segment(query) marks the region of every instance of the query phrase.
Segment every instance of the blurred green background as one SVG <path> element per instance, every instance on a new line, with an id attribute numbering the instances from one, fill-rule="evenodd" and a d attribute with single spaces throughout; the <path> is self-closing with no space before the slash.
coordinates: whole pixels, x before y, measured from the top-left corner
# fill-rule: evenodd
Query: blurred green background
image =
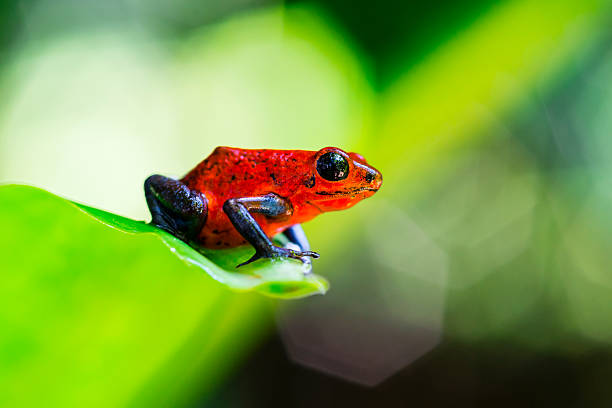
<path id="1" fill-rule="evenodd" d="M 305 0 L 148 1 L 7 0 L 0 3 L 0 182 L 35 185 L 67 198 L 138 220 L 149 217 L 142 193 L 142 181 L 152 173 L 181 176 L 219 145 L 256 148 L 317 149 L 330 145 L 361 153 L 384 174 L 384 186 L 374 197 L 345 212 L 323 215 L 304 226 L 313 247 L 323 255 L 313 268 L 332 282 L 328 294 L 295 301 L 271 301 L 258 295 L 232 293 L 198 270 L 184 265 L 153 237 L 136 239 L 92 222 L 77 228 L 61 228 L 69 209 L 61 204 L 37 205 L 36 196 L 24 203 L 4 194 L 1 247 L 5 248 L 0 267 L 0 406 L 23 406 L 356 406 L 610 406 L 612 399 L 612 247 L 612 182 L 612 1 L 524 0 L 453 2 Z"/>

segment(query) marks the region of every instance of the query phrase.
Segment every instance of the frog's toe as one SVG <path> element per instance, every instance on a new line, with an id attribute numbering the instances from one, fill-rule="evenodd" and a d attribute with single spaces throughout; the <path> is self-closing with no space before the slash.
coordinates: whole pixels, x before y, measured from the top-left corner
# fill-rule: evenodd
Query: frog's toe
<path id="1" fill-rule="evenodd" d="M 303 263 L 307 263 L 311 262 L 310 258 L 319 258 L 320 256 L 319 254 L 313 251 L 303 251 L 295 250 L 287 248 L 279 248 L 281 251 L 272 256 L 279 257 L 284 257 L 288 258 L 297 259 L 303 262 Z"/>
<path id="2" fill-rule="evenodd" d="M 288 248 L 283 248 L 274 246 L 270 250 L 263 253 L 257 252 L 250 258 L 246 261 L 236 266 L 237 268 L 246 265 L 255 261 L 262 258 L 290 258 L 299 260 L 304 263 L 311 263 L 311 260 L 308 258 L 318 258 L 321 256 L 319 254 L 313 251 L 299 251 Z"/>
<path id="3" fill-rule="evenodd" d="M 318 252 L 310 251 L 301 251 L 303 252 L 299 252 L 299 258 L 303 260 L 304 259 L 308 259 L 310 262 L 310 258 L 312 258 L 316 259 L 320 258 L 320 254 L 316 253 Z"/>
<path id="4" fill-rule="evenodd" d="M 235 267 L 238 268 L 244 266 L 253 262 L 264 257 L 265 256 L 263 256 L 257 252 L 256 252 L 253 256 L 246 261 L 239 264 Z"/>
<path id="5" fill-rule="evenodd" d="M 303 256 L 299 258 L 304 266 L 305 267 L 304 272 L 305 275 L 312 273 L 312 259 L 315 258 L 319 258 L 319 254 L 315 252 L 310 255 Z"/>

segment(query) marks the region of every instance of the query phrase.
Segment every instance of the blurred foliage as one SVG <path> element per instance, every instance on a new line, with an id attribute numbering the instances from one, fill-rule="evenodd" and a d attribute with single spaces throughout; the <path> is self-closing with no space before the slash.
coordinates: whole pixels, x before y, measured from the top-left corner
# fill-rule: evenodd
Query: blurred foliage
<path id="1" fill-rule="evenodd" d="M 389 86 L 434 49 L 457 34 L 487 12 L 498 1 L 484 0 L 461 2 L 446 0 L 436 2 L 434 8 L 430 3 L 418 1 L 410 2 L 399 0 L 386 1 L 382 4 L 364 0 L 355 1 L 339 0 L 312 0 L 306 2 L 324 9 L 335 19 L 341 21 L 348 32 L 359 44 L 367 58 L 365 62 L 371 73 L 375 88 L 381 90 Z M 288 4 L 300 4 L 305 2 L 299 0 L 289 0 Z"/>

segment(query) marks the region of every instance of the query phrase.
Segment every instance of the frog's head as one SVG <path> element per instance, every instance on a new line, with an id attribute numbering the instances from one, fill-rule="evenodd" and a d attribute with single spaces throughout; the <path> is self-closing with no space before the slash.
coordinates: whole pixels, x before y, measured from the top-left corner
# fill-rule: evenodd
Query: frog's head
<path id="1" fill-rule="evenodd" d="M 308 202 L 316 207 L 322 212 L 340 210 L 351 207 L 361 200 L 371 196 L 382 186 L 382 174 L 367 163 L 364 157 L 356 153 L 348 153 L 334 147 L 327 147 L 320 150 L 314 155 L 312 163 L 312 172 L 304 183 L 308 189 Z"/>

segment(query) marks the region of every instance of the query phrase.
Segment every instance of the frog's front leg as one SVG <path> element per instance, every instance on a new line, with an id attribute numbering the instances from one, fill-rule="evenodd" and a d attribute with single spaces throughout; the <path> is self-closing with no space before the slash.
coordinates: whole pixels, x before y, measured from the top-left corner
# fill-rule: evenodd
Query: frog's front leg
<path id="1" fill-rule="evenodd" d="M 208 215 L 208 203 L 206 197 L 198 191 L 194 190 L 177 180 L 159 175 L 153 175 L 146 179 L 144 186 L 146 200 L 152 216 L 152 224 L 171 233 L 182 240 L 188 242 L 195 240 L 205 223 Z"/>
<path id="2" fill-rule="evenodd" d="M 298 251 L 288 248 L 275 247 L 252 216 L 251 213 L 259 213 L 271 218 L 286 216 L 290 215 L 291 211 L 291 205 L 284 199 L 274 194 L 269 194 L 264 196 L 253 197 L 235 198 L 227 200 L 223 205 L 223 209 L 236 229 L 255 249 L 255 254 L 247 261 L 237 266 L 238 267 L 245 265 L 261 258 L 285 257 L 289 258 L 300 259 L 305 256 L 316 258 L 320 257 L 317 253 L 308 250 L 304 251 Z"/>

